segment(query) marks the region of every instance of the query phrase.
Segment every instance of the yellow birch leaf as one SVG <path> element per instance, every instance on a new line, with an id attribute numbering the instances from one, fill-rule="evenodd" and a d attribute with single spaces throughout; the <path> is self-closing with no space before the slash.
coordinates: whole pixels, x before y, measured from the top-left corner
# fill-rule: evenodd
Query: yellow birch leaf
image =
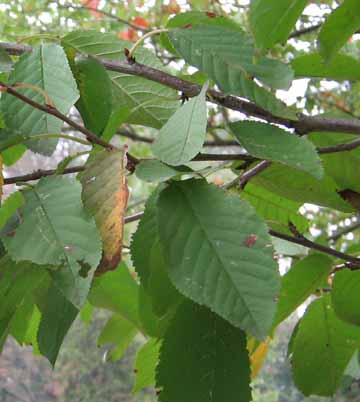
<path id="1" fill-rule="evenodd" d="M 123 236 L 124 216 L 127 205 L 128 197 L 128 190 L 126 176 L 126 150 L 103 150 L 97 154 L 86 164 L 86 168 L 80 179 L 83 187 L 82 196 L 85 207 L 94 217 L 103 242 L 103 254 L 102 259 L 98 268 L 95 274 L 100 275 L 108 271 L 116 268 L 121 260 Z"/>

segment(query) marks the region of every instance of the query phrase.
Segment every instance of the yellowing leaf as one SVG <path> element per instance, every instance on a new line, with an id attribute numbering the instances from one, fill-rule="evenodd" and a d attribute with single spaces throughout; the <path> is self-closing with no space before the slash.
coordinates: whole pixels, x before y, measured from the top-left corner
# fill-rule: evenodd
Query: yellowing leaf
<path id="1" fill-rule="evenodd" d="M 252 337 L 248 339 L 247 348 L 249 353 L 251 368 L 251 379 L 256 378 L 259 372 L 262 367 L 266 357 L 272 339 L 268 336 L 264 342 L 260 342 Z"/>
<path id="2" fill-rule="evenodd" d="M 123 234 L 124 214 L 126 209 L 128 197 L 128 188 L 125 174 L 126 162 L 126 158 L 125 151 L 112 150 L 112 151 L 105 150 L 100 152 L 88 162 L 84 173 L 81 178 L 81 182 L 83 186 L 82 197 L 85 206 L 94 217 L 103 242 L 103 255 L 101 263 L 97 270 L 97 274 L 101 274 L 107 271 L 115 269 L 121 260 Z"/>

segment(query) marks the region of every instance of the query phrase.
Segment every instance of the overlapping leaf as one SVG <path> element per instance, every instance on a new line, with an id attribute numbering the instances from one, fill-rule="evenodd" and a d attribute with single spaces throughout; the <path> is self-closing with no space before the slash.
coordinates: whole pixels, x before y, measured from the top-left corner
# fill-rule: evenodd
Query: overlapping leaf
<path id="1" fill-rule="evenodd" d="M 79 96 L 77 88 L 64 51 L 60 46 L 53 44 L 45 44 L 35 48 L 31 53 L 24 54 L 15 65 L 13 70 L 9 78 L 9 83 L 25 83 L 41 88 L 39 92 L 31 88 L 18 88 L 19 91 L 33 100 L 42 104 L 47 103 L 43 95 L 40 91 L 43 90 L 61 113 L 67 114 L 69 110 L 77 100 Z M 63 122 L 55 117 L 39 110 L 17 98 L 9 94 L 4 94 L 1 104 L 8 130 L 7 131 L 8 135 L 14 135 L 13 133 L 30 135 L 51 133 L 49 134 L 55 134 L 60 132 Z M 47 139 L 45 140 L 35 140 L 28 143 L 29 148 L 34 151 L 46 155 L 51 155 L 56 146 L 57 139 Z"/>
<path id="2" fill-rule="evenodd" d="M 126 120 L 130 123 L 139 124 L 152 127 L 160 128 L 168 119 L 172 115 L 179 105 L 176 91 L 161 84 L 128 74 L 115 72 L 111 72 L 110 77 L 113 84 L 114 108 L 127 107 L 132 111 Z M 65 46 L 70 47 L 83 54 L 89 54 L 103 58 L 109 58 L 119 60 L 125 60 L 124 49 L 131 47 L 131 42 L 120 40 L 111 34 L 104 34 L 94 31 L 74 31 L 63 38 L 62 42 Z M 145 48 L 139 48 L 136 53 L 136 60 L 140 63 L 148 65 L 155 68 L 162 69 L 162 65 L 152 52 Z"/>
<path id="3" fill-rule="evenodd" d="M 89 59 L 81 60 L 76 63 L 76 78 L 80 93 L 80 99 L 77 101 L 76 106 L 80 113 L 86 127 L 91 131 L 99 135 L 101 135 L 110 117 L 112 108 L 112 92 L 111 81 L 108 74 L 103 66 L 96 60 L 90 57 Z"/>
<path id="4" fill-rule="evenodd" d="M 98 270 L 99 273 L 116 268 L 121 259 L 124 220 L 124 216 L 127 204 L 128 196 L 128 191 L 126 177 L 126 160 L 125 151 L 112 151 L 104 150 L 95 155 L 86 165 L 85 172 L 81 175 L 82 191 L 82 197 L 85 207 L 95 218 L 96 223 L 103 242 L 103 257 Z"/>
<path id="5" fill-rule="evenodd" d="M 171 178 L 185 173 L 191 172 L 192 170 L 186 166 L 172 167 L 165 164 L 158 160 L 144 160 L 139 163 L 136 167 L 136 176 L 141 180 L 148 182 L 161 182 L 166 181 Z"/>
<path id="6" fill-rule="evenodd" d="M 6 337 L 10 328 L 11 322 L 19 307 L 21 307 L 25 299 L 35 291 L 48 278 L 46 271 L 41 269 L 36 265 L 29 262 L 24 262 L 16 263 L 12 261 L 8 255 L 6 255 L 0 259 L 0 275 L 1 279 L 0 284 L 0 296 L 1 300 L 0 309 L 0 341 Z"/>
<path id="7" fill-rule="evenodd" d="M 43 307 L 41 319 L 37 336 L 40 351 L 42 355 L 46 356 L 50 363 L 54 366 L 62 343 L 68 331 L 79 312 L 77 308 L 65 298 L 62 292 L 55 286 L 50 286 L 47 293 L 46 298 L 42 303 Z"/>
<path id="8" fill-rule="evenodd" d="M 164 338 L 160 351 L 160 359 L 156 375 L 156 385 L 160 389 L 159 402 L 166 402 L 206 402 L 210 401 L 215 402 L 247 402 L 251 400 L 249 357 L 246 348 L 246 337 L 244 333 L 204 307 L 195 304 L 189 301 L 183 304 L 179 309 Z"/>
<path id="9" fill-rule="evenodd" d="M 317 288 L 322 287 L 326 280 L 331 268 L 332 260 L 330 257 L 322 254 L 312 254 L 297 262 L 290 269 L 281 279 L 281 287 L 278 307 L 274 322 L 274 327 L 275 327 L 286 318 L 310 296 Z"/>
<path id="10" fill-rule="evenodd" d="M 230 127 L 239 143 L 252 155 L 256 157 L 276 161 L 300 170 L 307 172 L 319 180 L 322 176 L 323 172 L 320 159 L 313 144 L 307 138 L 298 136 L 273 125 L 250 121 L 238 121 L 240 122 L 231 123 Z"/>
<path id="11" fill-rule="evenodd" d="M 273 95 L 255 83 L 252 79 L 253 75 L 275 87 L 288 86 L 292 79 L 292 71 L 285 65 L 286 71 L 269 58 L 254 64 L 254 50 L 251 40 L 242 33 L 214 26 L 200 26 L 189 29 L 176 29 L 168 33 L 175 48 L 188 63 L 193 65 L 206 73 L 226 92 L 242 96 L 254 102 L 260 106 L 276 115 L 296 118 L 295 114 Z M 286 85 L 283 84 L 286 79 Z"/>
<path id="12" fill-rule="evenodd" d="M 348 203 L 344 201 L 338 193 L 339 187 L 331 177 L 325 173 L 321 180 L 317 180 L 307 173 L 288 167 L 283 166 L 274 162 L 271 166 L 252 179 L 252 183 L 259 185 L 274 193 L 292 200 L 304 203 L 308 202 L 346 212 L 352 212 L 353 208 Z"/>
<path id="13" fill-rule="evenodd" d="M 288 232 L 288 226 L 290 222 L 302 233 L 306 232 L 309 226 L 306 218 L 297 212 L 302 204 L 302 203 L 285 198 L 266 190 L 265 188 L 254 185 L 250 181 L 241 193 L 241 197 L 250 203 L 256 210 L 257 214 L 265 220 L 269 226 L 277 230 Z"/>
<path id="14" fill-rule="evenodd" d="M 178 166 L 190 161 L 201 149 L 205 140 L 206 134 L 207 119 L 206 100 L 206 92 L 209 84 L 205 84 L 200 93 L 189 101 L 174 113 L 161 129 L 152 147 L 153 153 L 162 161 L 168 164 Z"/>
<path id="15" fill-rule="evenodd" d="M 151 338 L 148 342 L 139 349 L 136 356 L 134 372 L 135 372 L 135 381 L 132 392 L 136 393 L 146 387 L 153 386 L 155 383 L 155 371 L 157 363 L 158 363 L 159 351 L 161 344 L 159 340 L 155 338 Z"/>
<path id="16" fill-rule="evenodd" d="M 262 49 L 270 48 L 277 43 L 284 43 L 287 39 L 297 20 L 300 16 L 303 10 L 307 4 L 309 0 L 252 0 L 250 7 L 250 25 L 256 41 L 257 46 Z"/>
<path id="17" fill-rule="evenodd" d="M 139 297 L 139 286 L 130 274 L 126 265 L 122 263 L 115 271 L 108 272 L 99 277 L 95 278 L 89 297 L 90 303 L 96 307 L 106 309 L 120 315 L 133 324 L 138 328 L 141 328 L 138 305 Z"/>
<path id="18" fill-rule="evenodd" d="M 98 345 L 101 346 L 107 344 L 113 345 L 113 347 L 108 354 L 107 357 L 108 360 L 115 361 L 120 359 L 133 340 L 133 339 L 137 332 L 137 328 L 129 321 L 128 321 L 120 315 L 114 314 L 107 322 L 100 334 L 97 341 Z"/>
<path id="19" fill-rule="evenodd" d="M 269 330 L 276 308 L 274 299 L 279 290 L 279 277 L 276 265 L 272 257 L 271 241 L 265 225 L 248 204 L 234 195 L 229 195 L 214 186 L 210 186 L 204 180 L 190 180 L 171 184 L 159 197 L 159 229 L 170 277 L 174 285 L 186 296 L 199 303 L 207 306 L 234 325 L 248 331 L 256 337 L 264 338 Z M 250 245 L 249 238 L 254 240 Z"/>
<path id="20" fill-rule="evenodd" d="M 157 202 L 159 193 L 158 189 L 147 201 L 144 214 L 135 233 L 134 233 L 131 244 L 131 254 L 134 265 L 145 291 L 149 298 L 146 302 L 151 303 L 153 310 L 158 316 L 162 317 L 180 301 L 181 297 L 170 281 L 167 272 L 167 267 L 164 259 L 159 237 Z"/>
<path id="21" fill-rule="evenodd" d="M 322 27 L 318 37 L 318 43 L 320 54 L 327 60 L 331 59 L 337 51 L 341 49 L 341 48 L 360 26 L 360 4 L 358 0 L 344 0 L 340 6 L 333 11 L 326 20 Z"/>
<path id="22" fill-rule="evenodd" d="M 320 54 L 315 53 L 300 56 L 292 60 L 291 64 L 296 77 L 309 77 L 324 78 L 336 80 L 360 80 L 360 61 L 353 57 L 343 54 L 337 54 L 328 62 L 323 60 Z"/>
<path id="23" fill-rule="evenodd" d="M 360 301 L 360 272 L 358 271 L 342 270 L 335 275 L 333 286 L 333 291 L 331 292 L 331 296 L 334 309 L 339 318 L 349 323 L 356 325 L 360 325 L 359 299 Z"/>
<path id="24" fill-rule="evenodd" d="M 291 360 L 294 380 L 298 388 L 306 395 L 314 394 L 324 396 L 332 396 L 339 386 L 345 370 L 356 349 L 360 347 L 360 328 L 342 321 L 335 315 L 330 302 L 330 296 L 327 295 L 313 302 L 308 308 L 305 315 L 301 320 L 293 341 L 292 348 L 292 356 Z"/>
<path id="25" fill-rule="evenodd" d="M 93 273 L 100 260 L 101 254 L 101 241 L 97 233 L 95 222 L 84 210 L 81 201 L 81 185 L 74 179 L 69 179 L 55 176 L 41 179 L 37 185 L 22 192 L 26 201 L 21 210 L 21 223 L 17 228 L 14 236 L 5 236 L 3 240 L 9 253 L 15 261 L 31 261 L 37 264 L 44 265 L 48 264 L 59 267 L 51 272 L 56 285 L 75 306 L 81 306 L 86 298 L 92 278 Z"/>

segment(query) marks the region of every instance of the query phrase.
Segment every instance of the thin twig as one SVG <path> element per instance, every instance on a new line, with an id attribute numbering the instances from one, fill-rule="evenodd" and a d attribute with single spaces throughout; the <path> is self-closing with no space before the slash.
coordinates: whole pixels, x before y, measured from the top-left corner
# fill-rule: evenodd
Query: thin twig
<path id="1" fill-rule="evenodd" d="M 65 122 L 76 130 L 84 134 L 88 141 L 94 144 L 97 144 L 101 146 L 110 149 L 116 148 L 114 146 L 108 143 L 97 136 L 85 127 L 80 125 L 74 121 L 63 114 L 55 108 L 51 106 L 41 104 L 33 100 L 19 92 L 15 90 L 12 86 L 0 81 L 0 87 L 4 88 L 7 93 L 19 99 L 33 107 L 46 113 L 52 115 Z"/>
<path id="2" fill-rule="evenodd" d="M 313 249 L 340 259 L 346 261 L 350 262 L 359 266 L 360 264 L 360 258 L 354 257 L 350 255 L 340 252 L 331 248 L 318 243 L 316 243 L 304 237 L 298 238 L 284 234 L 280 232 L 270 229 L 269 232 L 270 235 L 293 243 L 301 245 L 307 248 Z M 143 211 L 138 213 L 125 217 L 125 223 L 132 222 L 138 220 L 143 216 Z"/>
<path id="3" fill-rule="evenodd" d="M 354 231 L 355 230 L 359 228 L 360 228 L 360 222 L 357 222 L 352 225 L 346 227 L 332 235 L 327 238 L 328 241 L 336 241 L 341 237 L 344 235 Z"/>
<path id="4" fill-rule="evenodd" d="M 46 176 L 50 176 L 56 174 L 57 170 L 58 169 L 52 169 L 50 170 L 38 170 L 32 173 L 24 175 L 18 176 L 14 176 L 9 178 L 5 178 L 4 181 L 4 185 L 16 184 L 17 183 L 22 182 L 26 182 L 40 179 L 41 178 Z M 66 174 L 77 173 L 83 171 L 85 168 L 85 166 L 75 166 L 73 167 L 67 168 L 62 171 L 61 174 Z"/>
<path id="5" fill-rule="evenodd" d="M 321 27 L 322 24 L 321 23 L 319 24 L 313 25 L 309 27 L 303 28 L 293 32 L 290 34 L 289 38 L 296 38 L 305 34 L 311 33 L 317 30 Z"/>
<path id="6" fill-rule="evenodd" d="M 235 186 L 239 185 L 242 190 L 248 182 L 251 179 L 271 165 L 271 161 L 265 160 L 263 160 L 256 165 L 252 168 L 246 171 L 241 175 L 236 178 L 230 182 L 224 185 L 222 188 L 227 189 L 233 188 Z"/>
<path id="7" fill-rule="evenodd" d="M 301 245 L 307 248 L 313 249 L 333 256 L 342 260 L 351 262 L 360 265 L 360 258 L 354 257 L 318 243 L 316 243 L 304 237 L 296 237 L 290 236 L 274 230 L 270 228 L 269 234 L 275 237 L 297 244 Z"/>
<path id="8" fill-rule="evenodd" d="M 103 15 L 108 17 L 118 22 L 126 25 L 130 27 L 135 30 L 145 33 L 150 31 L 149 29 L 139 26 L 119 17 L 109 12 L 89 6 L 84 5 L 80 6 L 71 4 L 67 5 L 65 5 L 57 4 L 58 8 L 63 9 L 67 9 L 72 8 L 76 10 L 86 10 L 96 12 Z"/>
<path id="9" fill-rule="evenodd" d="M 326 118 L 319 116 L 307 116 L 299 113 L 297 120 L 276 116 L 253 103 L 231 95 L 226 95 L 222 92 L 210 89 L 208 92 L 209 96 L 209 101 L 223 106 L 227 108 L 241 112 L 247 115 L 260 118 L 272 123 L 282 124 L 286 127 L 295 129 L 299 133 L 305 134 L 313 131 L 322 132 L 347 132 L 345 133 L 360 135 L 360 119 Z M 201 90 L 201 86 L 191 82 L 180 79 L 165 72 L 139 63 L 130 63 L 126 61 L 119 61 L 97 58 L 108 70 L 120 72 L 142 77 L 162 84 L 182 92 L 187 96 L 192 97 L 198 94 Z M 11 54 L 19 54 L 25 51 L 31 51 L 31 47 L 20 45 L 16 45 L 0 42 L 0 46 Z"/>

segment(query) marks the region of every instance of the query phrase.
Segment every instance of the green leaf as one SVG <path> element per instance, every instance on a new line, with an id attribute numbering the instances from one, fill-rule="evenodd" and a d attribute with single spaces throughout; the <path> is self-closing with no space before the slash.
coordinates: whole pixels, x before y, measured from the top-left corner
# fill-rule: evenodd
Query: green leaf
<path id="1" fill-rule="evenodd" d="M 298 212 L 299 209 L 302 203 L 293 201 L 266 190 L 264 187 L 256 186 L 250 182 L 246 186 L 241 192 L 241 197 L 250 203 L 255 209 L 258 215 L 263 218 L 270 227 L 285 232 L 289 232 L 288 226 L 290 221 L 298 229 L 301 234 L 307 231 L 309 225 L 307 219 Z"/>
<path id="2" fill-rule="evenodd" d="M 336 274 L 333 283 L 333 289 L 331 293 L 332 301 L 335 312 L 340 319 L 352 324 L 359 325 L 360 321 L 359 303 L 360 297 L 360 272 L 344 269 Z"/>
<path id="3" fill-rule="evenodd" d="M 319 51 L 323 58 L 327 60 L 331 59 L 345 44 L 347 41 L 355 32 L 360 26 L 360 4 L 358 0 L 344 0 L 341 5 L 332 12 L 326 20 L 322 27 L 318 37 L 318 43 Z"/>
<path id="4" fill-rule="evenodd" d="M 27 149 L 25 145 L 21 144 L 19 144 L 11 147 L 1 152 L 1 155 L 3 159 L 3 161 L 6 166 L 10 166 L 16 163 L 23 155 Z M 0 133 L 2 132 L 1 130 Z"/>
<path id="5" fill-rule="evenodd" d="M 107 360 L 114 361 L 121 359 L 126 350 L 130 345 L 134 338 L 137 332 L 136 328 L 133 324 L 122 317 L 122 316 L 114 314 L 107 322 L 100 334 L 97 341 L 98 346 L 102 346 L 109 343 L 116 346 L 110 352 L 107 356 Z"/>
<path id="6" fill-rule="evenodd" d="M 325 172 L 328 175 L 335 181 L 339 190 L 350 189 L 354 191 L 360 192 L 360 183 L 358 177 L 357 170 L 353 168 L 360 163 L 360 148 L 354 150 L 320 155 Z M 347 143 L 358 138 L 359 137 L 343 133 L 322 132 L 320 133 L 313 132 L 308 137 L 316 146 L 321 147 L 331 146 L 344 143 Z"/>
<path id="7" fill-rule="evenodd" d="M 103 65 L 93 58 L 88 58 L 77 62 L 75 67 L 77 84 L 80 92 L 80 97 L 76 104 L 76 106 L 80 113 L 84 123 L 87 128 L 98 135 L 101 135 L 110 117 L 112 108 L 112 88 L 110 78 Z"/>
<path id="8" fill-rule="evenodd" d="M 18 208 L 19 208 L 23 205 L 25 201 L 23 196 L 21 192 L 19 191 L 12 193 L 2 204 L 0 210 L 0 230 L 5 225 L 10 218 L 14 215 Z"/>
<path id="9" fill-rule="evenodd" d="M 185 166 L 180 166 L 175 168 L 167 165 L 158 160 L 145 160 L 137 164 L 135 173 L 138 178 L 146 182 L 163 182 L 173 177 L 180 175 L 184 173 L 188 173 L 192 171 L 191 169 Z"/>
<path id="10" fill-rule="evenodd" d="M 156 385 L 160 389 L 159 402 L 166 402 L 206 402 L 210 401 L 215 402 L 246 402 L 251 400 L 249 359 L 246 347 L 246 337 L 244 333 L 205 308 L 187 301 L 180 307 L 165 336 L 160 351 L 160 359 L 156 375 Z"/>
<path id="11" fill-rule="evenodd" d="M 178 166 L 190 161 L 201 150 L 206 137 L 207 116 L 206 103 L 206 92 L 209 86 L 205 84 L 198 96 L 194 97 L 175 112 L 161 129 L 152 147 L 153 153 L 162 161 L 170 165 Z"/>
<path id="12" fill-rule="evenodd" d="M 336 54 L 329 62 L 325 62 L 319 53 L 313 53 L 298 57 L 292 60 L 291 64 L 297 78 L 306 77 L 326 78 L 333 80 L 360 80 L 360 61 L 350 56 L 342 54 Z"/>
<path id="13" fill-rule="evenodd" d="M 158 361 L 161 343 L 157 338 L 152 338 L 139 349 L 136 356 L 134 372 L 135 372 L 135 382 L 132 391 L 134 394 L 146 387 L 149 387 L 155 384 L 155 372 Z"/>
<path id="14" fill-rule="evenodd" d="M 209 185 L 204 180 L 188 180 L 173 183 L 160 194 L 159 203 L 159 232 L 171 280 L 181 293 L 195 301 L 206 306 L 236 326 L 248 331 L 257 338 L 264 338 L 270 328 L 276 307 L 274 299 L 279 292 L 279 278 L 277 266 L 272 257 L 271 241 L 264 224 L 249 205 L 234 195 L 229 195 L 215 186 Z M 254 239 L 250 246 L 249 239 Z"/>
<path id="15" fill-rule="evenodd" d="M 161 317 L 181 301 L 182 297 L 171 283 L 168 276 L 166 263 L 165 263 L 159 237 L 157 201 L 158 201 L 159 191 L 155 191 L 148 200 L 146 204 L 144 214 L 132 238 L 131 247 L 131 256 L 135 267 L 145 291 L 149 298 L 148 302 L 151 304 L 155 314 Z"/>
<path id="16" fill-rule="evenodd" d="M 110 271 L 94 279 L 93 285 L 89 295 L 89 302 L 96 307 L 106 309 L 122 316 L 138 328 L 141 328 L 138 310 L 139 290 L 139 286 L 138 285 L 130 274 L 128 269 L 125 264 L 121 263 L 115 271 Z"/>
<path id="17" fill-rule="evenodd" d="M 253 64 L 255 53 L 251 39 L 242 33 L 214 26 L 196 26 L 190 29 L 177 29 L 169 32 L 169 36 L 176 49 L 187 62 L 208 74 L 220 87 L 223 91 L 244 97 L 254 102 L 260 106 L 276 115 L 292 118 L 297 116 L 272 94 L 256 84 L 251 78 L 255 76 L 266 83 L 271 83 L 275 87 L 286 87 L 280 83 L 289 85 L 292 79 L 292 71 L 286 65 L 282 68 L 270 59 Z"/>
<path id="18" fill-rule="evenodd" d="M 109 142 L 111 139 L 115 134 L 118 129 L 126 120 L 130 114 L 132 112 L 126 107 L 120 107 L 112 112 L 112 113 L 103 132 L 102 137 L 104 140 Z"/>
<path id="19" fill-rule="evenodd" d="M 22 262 L 17 264 L 12 261 L 8 255 L 6 255 L 0 259 L 0 298 L 1 302 L 0 307 L 0 339 L 6 336 L 10 328 L 11 321 L 19 308 L 23 305 L 24 301 L 27 297 L 32 295 L 35 290 L 46 280 L 47 274 L 45 270 L 41 269 L 37 266 L 28 262 Z"/>
<path id="20" fill-rule="evenodd" d="M 79 97 L 78 91 L 64 51 L 60 46 L 53 44 L 45 44 L 38 47 L 34 48 L 32 52 L 24 54 L 15 65 L 9 79 L 9 84 L 22 83 L 29 84 L 37 87 L 46 92 L 49 97 L 59 111 L 66 115 Z M 2 109 L 9 133 L 24 134 L 22 135 L 53 134 L 60 133 L 63 122 L 55 117 L 39 110 L 17 98 L 9 94 L 5 93 L 1 101 Z M 55 149 L 58 139 L 30 140 L 27 145 L 31 150 L 46 155 L 51 155 Z M 43 94 L 30 88 L 17 88 L 18 91 L 33 100 L 42 104 L 46 103 Z"/>
<path id="21" fill-rule="evenodd" d="M 360 328 L 346 323 L 337 318 L 332 308 L 330 301 L 330 296 L 326 295 L 316 300 L 310 305 L 301 321 L 295 337 L 292 349 L 292 359 L 291 359 L 294 381 L 298 388 L 307 396 L 313 394 L 324 396 L 332 396 L 339 386 L 345 370 L 356 349 L 360 347 Z"/>
<path id="22" fill-rule="evenodd" d="M 184 28 L 191 26 L 200 25 L 210 25 L 221 26 L 225 28 L 239 31 L 243 31 L 240 25 L 239 25 L 233 20 L 222 16 L 200 11 L 190 11 L 186 12 L 178 13 L 167 21 L 166 27 L 167 29 L 183 27 Z M 160 37 L 162 45 L 169 51 L 176 54 L 176 50 L 172 45 L 166 33 L 162 33 Z"/>
<path id="23" fill-rule="evenodd" d="M 250 121 L 238 121 L 240 122 L 231 123 L 230 127 L 236 138 L 243 147 L 252 155 L 256 157 L 276 161 L 294 168 L 307 172 L 316 178 L 321 179 L 323 172 L 320 159 L 313 144 L 305 137 L 299 137 L 295 134 L 290 133 L 278 127 L 273 125 Z"/>
<path id="24" fill-rule="evenodd" d="M 339 188 L 333 179 L 329 175 L 325 174 L 321 180 L 317 180 L 307 173 L 275 163 L 274 163 L 258 175 L 252 179 L 252 183 L 258 185 L 262 186 L 266 189 L 289 199 L 303 203 L 310 203 L 336 209 L 345 212 L 353 212 L 353 208 L 338 195 L 337 191 Z"/>
<path id="25" fill-rule="evenodd" d="M 176 110 L 179 104 L 177 91 L 155 82 L 128 74 L 114 72 L 109 73 L 112 82 L 113 92 L 113 103 L 115 109 L 127 107 L 131 112 L 126 121 L 133 124 L 139 124 L 156 128 L 160 128 Z M 121 40 L 110 34 L 105 34 L 95 31 L 75 31 L 63 37 L 62 42 L 65 46 L 70 47 L 83 54 L 89 54 L 103 58 L 109 58 L 119 60 L 125 60 L 124 49 L 132 46 L 131 42 Z M 136 61 L 158 69 L 164 69 L 157 57 L 149 50 L 145 48 L 138 48 L 136 54 Z"/>
<path id="26" fill-rule="evenodd" d="M 66 334 L 70 328 L 78 313 L 78 309 L 64 297 L 63 293 L 59 290 L 57 286 L 54 285 L 49 288 L 43 310 L 38 333 L 38 343 L 41 354 L 45 356 L 54 367 L 61 346 Z"/>
<path id="27" fill-rule="evenodd" d="M 254 76 L 267 85 L 279 89 L 289 89 L 293 77 L 293 73 L 290 67 L 277 60 L 263 57 L 255 61 L 254 59 L 256 55 L 252 39 L 239 29 L 238 30 L 230 29 L 220 26 L 198 25 L 189 29 L 176 29 L 168 33 L 175 47 L 178 51 L 188 62 L 193 63 L 201 69 L 199 65 L 202 65 L 202 69 L 210 75 L 213 74 L 212 78 L 223 86 L 222 82 L 231 82 L 240 73 L 249 78 Z M 221 67 L 229 71 L 216 71 L 214 67 Z M 234 76 L 230 78 L 225 76 L 227 72 Z M 193 45 L 193 49 L 187 47 Z M 202 52 L 207 52 L 206 56 Z M 221 79 L 215 79 L 216 76 Z"/>
<path id="28" fill-rule="evenodd" d="M 257 46 L 261 49 L 265 49 L 270 48 L 277 43 L 285 43 L 295 24 L 309 0 L 252 0 L 250 7 L 250 15 L 249 17 L 251 29 L 255 38 Z"/>
<path id="29" fill-rule="evenodd" d="M 94 216 L 103 244 L 103 254 L 101 262 L 97 272 L 104 272 L 116 268 L 121 260 L 125 211 L 127 206 L 128 196 L 129 195 L 126 178 L 126 157 L 125 150 L 104 150 L 97 153 L 94 157 L 89 159 L 85 166 L 85 172 L 81 175 L 82 191 L 82 198 L 86 209 Z"/>
<path id="30" fill-rule="evenodd" d="M 291 268 L 281 279 L 281 287 L 277 313 L 274 320 L 274 328 L 285 319 L 311 295 L 314 293 L 317 288 L 321 287 L 329 274 L 331 269 L 332 259 L 325 255 L 321 254 L 312 254 L 295 263 Z"/>
<path id="31" fill-rule="evenodd" d="M 51 272 L 56 285 L 75 306 L 81 306 L 84 302 L 88 293 L 93 273 L 99 263 L 101 255 L 101 241 L 97 233 L 95 222 L 84 210 L 81 201 L 81 184 L 74 179 L 53 176 L 41 179 L 36 186 L 21 191 L 26 201 L 24 206 L 21 210 L 22 219 L 13 237 L 4 237 L 4 243 L 9 253 L 15 261 L 31 261 L 37 264 L 59 266 L 57 270 Z M 81 272 L 85 267 L 90 269 L 86 274 Z"/>

